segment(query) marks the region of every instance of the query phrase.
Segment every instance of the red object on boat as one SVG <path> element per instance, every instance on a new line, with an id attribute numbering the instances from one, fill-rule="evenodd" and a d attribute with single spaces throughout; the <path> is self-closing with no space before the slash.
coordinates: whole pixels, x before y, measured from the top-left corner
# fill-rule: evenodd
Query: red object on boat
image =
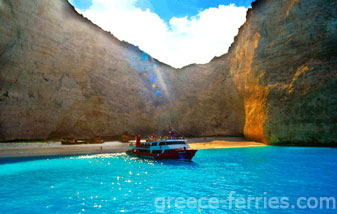
<path id="1" fill-rule="evenodd" d="M 136 147 L 139 147 L 140 145 L 140 141 L 141 139 L 139 134 L 136 139 Z"/>

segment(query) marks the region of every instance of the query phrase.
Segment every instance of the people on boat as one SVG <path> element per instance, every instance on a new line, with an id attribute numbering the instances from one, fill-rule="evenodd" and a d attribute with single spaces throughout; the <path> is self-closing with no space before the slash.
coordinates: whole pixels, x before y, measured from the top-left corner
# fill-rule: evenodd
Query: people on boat
<path id="1" fill-rule="evenodd" d="M 191 161 L 197 150 L 189 149 L 189 147 L 186 143 L 186 140 L 180 139 L 171 140 L 171 138 L 165 136 L 165 140 L 159 140 L 159 136 L 156 142 L 152 142 L 149 138 L 149 141 L 141 140 L 139 133 L 136 137 L 136 146 L 132 140 L 129 145 L 129 149 L 127 152 L 129 155 L 154 159 L 175 159 Z M 175 134 L 172 132 L 172 128 L 170 134 Z M 172 138 L 176 136 L 171 135 Z M 154 136 L 150 136 L 151 139 Z"/>
<path id="2" fill-rule="evenodd" d="M 171 139 L 176 139 L 175 136 L 175 134 L 173 130 L 169 124 L 168 129 L 169 127 L 169 133 L 171 137 Z"/>
<path id="3" fill-rule="evenodd" d="M 140 143 L 141 139 L 140 135 L 138 134 L 136 138 L 136 147 L 140 147 Z"/>

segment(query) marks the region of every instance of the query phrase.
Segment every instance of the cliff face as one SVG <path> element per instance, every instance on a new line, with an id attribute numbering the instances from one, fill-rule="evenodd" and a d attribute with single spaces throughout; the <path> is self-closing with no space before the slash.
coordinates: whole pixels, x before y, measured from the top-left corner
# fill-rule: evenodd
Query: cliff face
<path id="1" fill-rule="evenodd" d="M 1 129 L 2 139 L 30 139 L 67 136 L 92 136 L 96 134 L 109 135 L 122 133 L 123 125 L 127 119 L 125 115 L 127 113 L 132 118 L 128 123 L 133 132 L 140 132 L 154 126 L 151 115 L 155 110 L 154 103 L 162 99 L 153 96 L 148 78 L 148 71 L 152 71 L 157 62 L 152 59 L 146 61 L 142 60 L 142 53 L 137 48 L 119 41 L 108 33 L 104 32 L 78 15 L 66 1 L 1 1 L 1 56 L 0 60 L 1 76 Z M 161 71 L 165 77 L 164 73 L 172 68 L 166 68 Z"/>
<path id="2" fill-rule="evenodd" d="M 267 1 L 258 1 L 253 6 L 253 10 L 248 12 L 246 24 L 242 28 L 228 54 L 229 70 L 234 79 L 235 84 L 244 101 L 245 117 L 244 135 L 248 138 L 271 144 L 299 144 L 310 145 L 329 144 L 337 142 L 337 51 L 337 2 L 333 0 L 269 0 Z"/>
<path id="3" fill-rule="evenodd" d="M 97 134 L 109 136 L 122 134 L 126 130 L 133 134 L 139 133 L 143 135 L 155 133 L 159 134 L 166 133 L 168 124 L 172 124 L 180 135 L 211 135 L 218 134 L 233 135 L 242 134 L 243 115 L 237 109 L 233 114 L 229 111 L 222 112 L 222 103 L 226 98 L 219 102 L 213 96 L 217 91 L 198 96 L 203 90 L 207 90 L 208 83 L 203 80 L 209 76 L 213 69 L 188 68 L 185 73 L 157 61 L 133 46 L 118 40 L 109 33 L 105 32 L 76 13 L 66 0 L 48 1 L 23 1 L 1 0 L 0 5 L 0 102 L 0 140 L 25 139 L 40 139 L 66 137 L 91 137 Z M 218 113 L 208 112 L 208 106 L 216 108 Z M 232 120 L 231 122 L 221 119 L 227 115 Z M 214 123 L 213 118 L 219 117 Z M 234 127 L 231 123 L 239 124 Z"/>
<path id="4" fill-rule="evenodd" d="M 179 134 L 200 136 L 205 135 L 244 135 L 248 138 L 271 144 L 331 144 L 337 142 L 337 83 L 337 63 L 336 0 L 259 0 L 248 13 L 246 23 L 241 27 L 240 31 L 228 53 L 204 65 L 192 65 L 178 70 L 157 61 L 133 46 L 119 41 L 76 13 L 66 0 L 46 1 L 35 0 L 29 1 L 0 0 L 0 140 L 23 139 L 40 139 L 66 137 L 89 137 L 97 134 L 104 135 L 119 135 L 125 130 L 135 134 L 164 134 L 168 124 L 172 124 Z"/>

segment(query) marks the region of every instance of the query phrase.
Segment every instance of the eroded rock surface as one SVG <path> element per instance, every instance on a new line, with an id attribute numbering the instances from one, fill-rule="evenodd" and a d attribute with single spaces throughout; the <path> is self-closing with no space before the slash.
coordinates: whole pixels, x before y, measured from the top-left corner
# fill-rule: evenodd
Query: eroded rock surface
<path id="1" fill-rule="evenodd" d="M 182 71 L 174 69 L 153 59 L 134 46 L 118 40 L 76 13 L 66 0 L 46 1 L 2 1 L 0 5 L 0 54 L 1 84 L 0 119 L 0 132 L 1 140 L 24 139 L 40 139 L 66 137 L 91 137 L 97 134 L 107 136 L 119 135 L 126 131 L 135 134 L 139 133 L 143 135 L 155 133 L 160 134 L 166 133 L 168 124 L 172 124 L 178 134 L 187 135 L 238 135 L 242 134 L 243 117 L 240 111 L 234 114 L 222 108 L 231 108 L 223 104 L 227 95 L 218 95 L 217 90 L 226 87 L 220 85 L 207 93 L 209 85 L 207 79 L 215 79 L 211 75 L 213 69 L 203 69 L 203 66 L 192 66 Z M 209 108 L 215 108 L 216 114 Z M 218 97 L 223 99 L 218 102 Z"/>
<path id="2" fill-rule="evenodd" d="M 248 12 L 247 19 L 228 54 L 229 70 L 233 77 L 238 90 L 243 97 L 245 109 L 245 119 L 244 134 L 247 138 L 271 144 L 336 145 L 337 139 L 337 50 L 337 2 L 333 0 L 280 0 L 276 1 L 258 1 L 253 6 L 253 10 Z"/>
<path id="3" fill-rule="evenodd" d="M 0 0 L 0 140 L 57 138 L 64 137 L 91 137 L 97 134 L 108 136 L 119 135 L 126 130 L 133 134 L 162 134 L 166 132 L 168 123 L 172 125 L 178 134 L 199 136 L 212 135 L 244 135 L 248 138 L 270 144 L 336 145 L 337 139 L 337 59 L 337 21 L 337 2 L 333 0 L 258 0 L 247 14 L 247 20 L 240 30 L 228 53 L 204 65 L 191 65 L 181 69 L 175 69 L 152 58 L 134 46 L 118 40 L 76 13 L 66 0 L 45 1 L 35 0 L 28 1 Z"/>

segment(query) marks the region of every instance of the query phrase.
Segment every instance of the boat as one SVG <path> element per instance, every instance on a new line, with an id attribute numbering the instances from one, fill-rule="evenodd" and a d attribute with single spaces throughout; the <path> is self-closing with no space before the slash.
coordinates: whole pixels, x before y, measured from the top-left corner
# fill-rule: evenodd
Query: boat
<path id="1" fill-rule="evenodd" d="M 61 142 L 62 145 L 71 145 L 88 144 L 101 144 L 105 142 L 99 137 L 94 137 L 96 138 L 82 139 L 73 139 L 75 138 L 67 139 L 62 139 Z"/>
<path id="2" fill-rule="evenodd" d="M 186 144 L 187 140 L 183 139 L 165 139 L 163 140 L 142 140 L 137 144 L 135 140 L 133 141 L 129 141 L 128 151 L 126 152 L 128 155 L 158 160 L 169 159 L 174 159 L 178 160 L 191 161 L 197 151 L 197 150 L 190 149 L 190 145 Z"/>

